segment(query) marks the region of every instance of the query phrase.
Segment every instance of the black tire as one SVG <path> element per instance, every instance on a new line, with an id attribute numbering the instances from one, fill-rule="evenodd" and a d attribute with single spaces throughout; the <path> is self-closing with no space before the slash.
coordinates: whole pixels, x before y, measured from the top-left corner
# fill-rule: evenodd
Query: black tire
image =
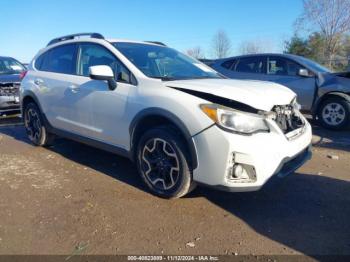
<path id="1" fill-rule="evenodd" d="M 37 105 L 34 103 L 29 103 L 25 106 L 23 115 L 24 119 L 24 123 L 27 135 L 30 140 L 34 145 L 39 146 L 48 146 L 52 144 L 55 138 L 53 134 L 50 134 L 45 126 L 41 112 Z"/>
<path id="2" fill-rule="evenodd" d="M 171 127 L 165 126 L 167 127 L 158 127 L 151 129 L 144 134 L 139 141 L 136 154 L 137 154 L 137 164 L 138 170 L 144 182 L 151 191 L 158 196 L 169 199 L 174 198 L 180 198 L 194 189 L 195 184 L 192 180 L 192 174 L 190 166 L 190 158 L 188 157 L 188 153 L 183 141 Z"/>
<path id="3" fill-rule="evenodd" d="M 317 115 L 319 123 L 324 127 L 328 129 L 337 130 L 341 130 L 349 126 L 350 120 L 350 102 L 344 98 L 339 96 L 331 96 L 321 103 L 321 105 L 319 106 Z"/>

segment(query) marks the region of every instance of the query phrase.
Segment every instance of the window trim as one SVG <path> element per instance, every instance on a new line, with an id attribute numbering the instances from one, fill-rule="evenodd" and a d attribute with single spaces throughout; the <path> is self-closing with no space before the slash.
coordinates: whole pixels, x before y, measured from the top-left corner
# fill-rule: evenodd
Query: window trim
<path id="1" fill-rule="evenodd" d="M 58 74 L 69 75 L 76 75 L 76 71 L 77 69 L 75 64 L 75 73 L 66 73 L 50 71 L 46 70 L 38 69 L 37 64 L 36 66 L 37 61 L 40 57 L 50 55 L 50 51 L 51 52 L 56 49 L 61 47 L 64 46 L 70 45 L 75 46 L 74 55 L 73 53 L 73 58 L 76 62 L 77 60 L 77 44 L 75 43 L 68 43 L 60 45 L 59 45 L 49 49 L 44 52 L 37 57 L 34 62 L 34 67 L 37 71 L 41 72 L 45 72 Z M 44 60 L 42 60 L 40 66 L 40 68 L 43 64 Z"/>
<path id="2" fill-rule="evenodd" d="M 86 76 L 78 74 L 78 67 L 80 60 L 80 54 L 81 56 L 80 50 L 82 49 L 80 49 L 82 45 L 94 45 L 99 46 L 107 50 L 117 61 L 129 71 L 130 77 L 130 82 L 123 81 L 119 81 L 116 79 L 114 80 L 118 83 L 129 84 L 137 87 L 138 83 L 137 79 L 129 68 L 116 56 L 113 52 L 103 45 L 98 43 L 92 42 L 77 42 L 77 48 L 76 67 L 76 75 L 82 77 L 88 77 L 89 79 L 89 76 Z M 133 79 L 135 83 L 131 83 L 133 82 Z"/>

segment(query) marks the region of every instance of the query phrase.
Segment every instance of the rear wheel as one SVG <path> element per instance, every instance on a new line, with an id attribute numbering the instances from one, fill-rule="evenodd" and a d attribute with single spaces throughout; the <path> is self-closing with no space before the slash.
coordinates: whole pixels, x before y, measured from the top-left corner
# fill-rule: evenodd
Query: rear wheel
<path id="1" fill-rule="evenodd" d="M 168 198 L 178 198 L 185 195 L 194 188 L 194 184 L 192 180 L 192 176 L 190 168 L 190 163 L 186 148 L 181 138 L 169 127 L 158 127 L 148 131 L 142 136 L 138 145 L 137 154 L 137 163 L 139 172 L 144 182 L 152 192 L 161 197 Z"/>
<path id="2" fill-rule="evenodd" d="M 46 146 L 51 145 L 54 139 L 54 135 L 50 134 L 44 124 L 42 116 L 40 111 L 38 107 L 35 103 L 30 103 L 25 106 L 24 111 L 24 123 L 26 131 L 28 137 L 34 145 L 39 146 Z"/>
<path id="3" fill-rule="evenodd" d="M 329 129 L 340 130 L 348 126 L 350 119 L 350 102 L 342 97 L 338 97 L 334 96 L 325 100 L 320 106 L 318 112 L 318 119 L 321 125 Z"/>

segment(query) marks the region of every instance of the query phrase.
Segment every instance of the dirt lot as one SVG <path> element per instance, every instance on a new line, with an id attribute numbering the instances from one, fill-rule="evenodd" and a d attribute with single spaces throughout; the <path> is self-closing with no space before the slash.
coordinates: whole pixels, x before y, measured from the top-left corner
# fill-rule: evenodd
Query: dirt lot
<path id="1" fill-rule="evenodd" d="M 350 131 L 334 133 L 315 127 L 313 159 L 292 175 L 255 193 L 224 193 L 200 187 L 184 199 L 170 201 L 154 197 L 145 190 L 132 163 L 125 159 L 93 148 L 63 139 L 58 140 L 54 146 L 49 148 L 39 148 L 32 146 L 26 138 L 23 126 L 2 121 L 0 125 L 0 254 L 191 254 L 305 254 L 309 255 L 332 254 L 350 254 Z"/>

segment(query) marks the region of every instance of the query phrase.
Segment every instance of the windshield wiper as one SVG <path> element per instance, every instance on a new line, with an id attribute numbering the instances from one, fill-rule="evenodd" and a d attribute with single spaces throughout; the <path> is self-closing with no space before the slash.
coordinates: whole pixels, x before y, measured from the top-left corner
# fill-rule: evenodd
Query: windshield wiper
<path id="1" fill-rule="evenodd" d="M 179 77 L 177 78 L 173 77 L 169 77 L 163 76 L 165 77 L 157 76 L 152 76 L 152 78 L 161 79 L 163 81 L 168 81 L 185 80 L 202 79 L 217 79 L 224 78 L 219 76 L 218 77 L 212 76 L 201 76 L 185 77 Z"/>
<path id="2" fill-rule="evenodd" d="M 151 78 L 160 79 L 163 81 L 168 81 L 179 80 L 173 77 L 167 77 L 155 76 L 151 76 Z"/>

